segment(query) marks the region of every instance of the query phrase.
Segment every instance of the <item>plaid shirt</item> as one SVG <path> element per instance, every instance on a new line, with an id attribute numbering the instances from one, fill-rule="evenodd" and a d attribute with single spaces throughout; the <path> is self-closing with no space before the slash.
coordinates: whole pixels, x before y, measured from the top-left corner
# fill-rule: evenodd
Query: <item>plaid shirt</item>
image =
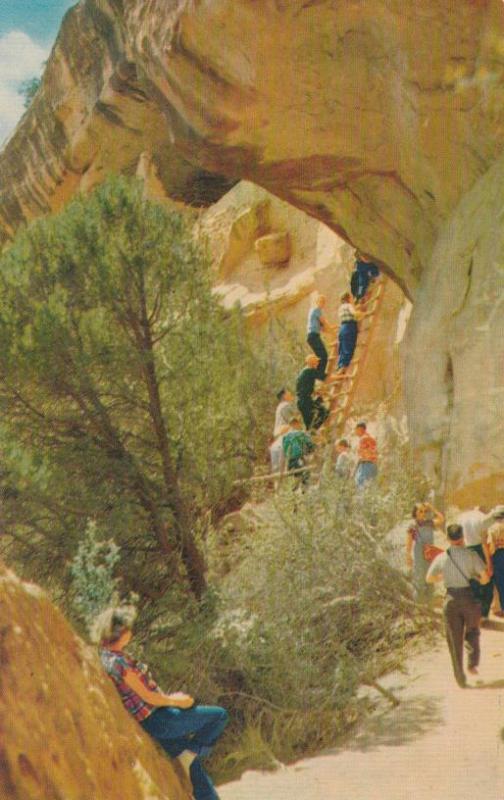
<path id="1" fill-rule="evenodd" d="M 105 670 L 115 684 L 125 708 L 140 722 L 148 717 L 157 707 L 150 704 L 141 699 L 136 693 L 132 691 L 124 681 L 124 676 L 127 671 L 135 672 L 147 689 L 158 692 L 162 691 L 150 675 L 146 666 L 130 658 L 122 652 L 103 649 L 100 652 L 100 657 Z"/>

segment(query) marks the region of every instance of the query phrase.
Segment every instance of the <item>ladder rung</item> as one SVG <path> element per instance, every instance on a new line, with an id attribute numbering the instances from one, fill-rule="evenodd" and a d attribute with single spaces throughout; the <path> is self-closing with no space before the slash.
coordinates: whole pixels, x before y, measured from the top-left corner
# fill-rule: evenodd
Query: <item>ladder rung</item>
<path id="1" fill-rule="evenodd" d="M 339 391 L 335 392 L 331 395 L 331 399 L 335 399 L 349 394 L 352 390 L 352 388 L 346 388 L 348 389 L 343 389 Z"/>

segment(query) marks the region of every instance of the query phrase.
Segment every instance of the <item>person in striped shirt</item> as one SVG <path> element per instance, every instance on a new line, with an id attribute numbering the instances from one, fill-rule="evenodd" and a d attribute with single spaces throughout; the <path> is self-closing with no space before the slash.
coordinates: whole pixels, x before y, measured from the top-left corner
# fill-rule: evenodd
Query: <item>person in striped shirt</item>
<path id="1" fill-rule="evenodd" d="M 350 293 L 346 292 L 340 298 L 341 302 L 338 313 L 340 324 L 338 335 L 339 350 L 338 353 L 337 374 L 342 374 L 351 363 L 357 342 L 358 329 L 357 322 L 361 318 L 362 314 L 357 310 L 352 302 L 352 297 Z"/>

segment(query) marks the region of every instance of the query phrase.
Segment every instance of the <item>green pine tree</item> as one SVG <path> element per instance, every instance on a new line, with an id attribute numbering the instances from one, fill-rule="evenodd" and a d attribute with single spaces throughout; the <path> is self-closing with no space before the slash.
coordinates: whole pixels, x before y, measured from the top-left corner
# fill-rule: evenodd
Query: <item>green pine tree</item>
<path id="1" fill-rule="evenodd" d="M 234 494 L 233 479 L 249 473 L 251 460 L 259 447 L 257 417 L 260 412 L 261 372 L 236 315 L 225 316 L 212 295 L 206 257 L 181 216 L 143 198 L 141 187 L 123 178 L 111 179 L 88 197 L 74 199 L 60 215 L 37 221 L 21 233 L 0 260 L 0 397 L 2 416 L 0 431 L 5 467 L 5 516 L 12 556 L 23 561 L 24 570 L 48 581 L 61 580 L 67 560 L 72 557 L 89 518 L 97 519 L 100 529 L 121 547 L 121 567 L 126 589 L 155 599 L 172 587 L 187 582 L 197 599 L 205 592 L 205 567 L 198 535 L 210 510 L 227 504 Z"/>

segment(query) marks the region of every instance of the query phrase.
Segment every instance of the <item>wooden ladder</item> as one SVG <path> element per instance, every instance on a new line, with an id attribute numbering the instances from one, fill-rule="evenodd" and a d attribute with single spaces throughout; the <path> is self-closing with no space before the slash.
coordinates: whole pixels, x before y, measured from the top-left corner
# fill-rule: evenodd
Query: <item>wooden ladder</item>
<path id="1" fill-rule="evenodd" d="M 386 278 L 382 275 L 373 282 L 372 287 L 365 305 L 365 317 L 358 322 L 358 334 L 356 346 L 352 360 L 343 379 L 326 385 L 330 387 L 324 396 L 329 399 L 329 415 L 327 419 L 314 436 L 314 440 L 319 444 L 327 443 L 330 438 L 335 438 L 342 435 L 346 421 L 350 415 L 354 398 L 359 384 L 360 377 L 364 372 L 372 338 L 377 322 L 385 291 Z M 330 343 L 330 347 L 327 370 L 330 375 L 335 368 L 338 358 L 338 338 Z"/>

